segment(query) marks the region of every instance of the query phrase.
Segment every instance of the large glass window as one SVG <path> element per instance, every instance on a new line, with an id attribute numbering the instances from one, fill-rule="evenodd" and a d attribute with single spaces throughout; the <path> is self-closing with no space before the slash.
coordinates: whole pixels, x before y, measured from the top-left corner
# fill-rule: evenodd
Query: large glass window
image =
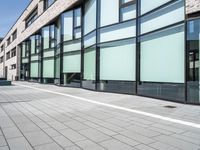
<path id="1" fill-rule="evenodd" d="M 187 88 L 188 94 L 188 102 L 193 103 L 200 103 L 200 99 L 199 80 L 199 66 L 200 66 L 199 62 L 200 38 L 200 19 L 196 19 L 198 20 L 193 20 L 188 22 L 187 37 L 187 42 L 188 48 L 187 46 L 188 60 L 188 69 L 187 67 L 188 73 L 188 80 L 187 84 L 188 84 Z"/>
<path id="2" fill-rule="evenodd" d="M 85 35 L 94 30 L 95 28 L 96 30 L 96 0 L 87 0 L 85 4 L 85 8 L 84 23 L 84 35 Z"/>
<path id="3" fill-rule="evenodd" d="M 166 3 L 172 0 L 141 0 L 141 14 L 147 13 L 148 12 Z"/>
<path id="4" fill-rule="evenodd" d="M 49 26 L 46 27 L 45 26 L 42 30 L 43 42 L 43 49 L 48 49 L 49 48 L 50 36 L 49 38 L 50 35 L 49 30 Z"/>
<path id="5" fill-rule="evenodd" d="M 119 0 L 101 0 L 101 4 L 100 8 L 101 12 L 100 17 L 101 15 L 101 26 L 104 26 L 116 23 L 120 22 L 119 21 Z"/>
<path id="6" fill-rule="evenodd" d="M 43 77 L 46 78 L 53 78 L 54 76 L 54 59 L 44 59 L 43 62 Z"/>
<path id="7" fill-rule="evenodd" d="M 112 80 L 131 81 L 135 81 L 135 69 L 136 63 L 135 65 L 136 59 L 136 48 L 135 41 L 136 40 L 133 39 L 129 40 L 114 42 L 109 43 L 100 45 L 100 80 Z"/>
<path id="8" fill-rule="evenodd" d="M 130 22 L 126 22 L 122 23 L 112 26 L 104 28 L 103 27 L 100 31 L 100 42 L 106 42 L 116 40 L 127 38 L 133 37 L 136 36 L 136 22 L 134 21 L 128 21 Z"/>
<path id="9" fill-rule="evenodd" d="M 166 26 L 179 22 L 184 20 L 184 0 L 178 0 L 171 4 L 166 6 L 167 7 L 162 8 L 157 11 L 147 15 L 141 18 L 141 34 L 142 34 L 158 29 L 163 27 Z"/>
<path id="10" fill-rule="evenodd" d="M 185 26 L 182 25 L 175 27 L 151 34 L 147 36 L 142 37 L 141 40 L 141 81 L 150 82 L 158 82 L 179 83 L 184 83 L 184 55 L 185 57 L 184 48 L 185 50 L 184 43 L 184 27 Z"/>
<path id="11" fill-rule="evenodd" d="M 65 41 L 72 40 L 73 38 L 73 11 L 69 11 L 69 12 L 64 13 L 62 17 L 63 17 L 63 40 Z"/>
<path id="12" fill-rule="evenodd" d="M 44 10 L 45 10 L 51 6 L 56 0 L 44 0 Z"/>
<path id="13" fill-rule="evenodd" d="M 28 27 L 37 19 L 38 15 L 38 7 L 36 7 L 28 16 L 25 20 L 25 27 L 27 28 Z"/>
<path id="14" fill-rule="evenodd" d="M 95 48 L 92 47 L 92 48 L 85 49 L 84 54 L 84 79 L 87 80 L 95 80 L 96 74 L 95 76 L 96 72 L 96 52 Z"/>

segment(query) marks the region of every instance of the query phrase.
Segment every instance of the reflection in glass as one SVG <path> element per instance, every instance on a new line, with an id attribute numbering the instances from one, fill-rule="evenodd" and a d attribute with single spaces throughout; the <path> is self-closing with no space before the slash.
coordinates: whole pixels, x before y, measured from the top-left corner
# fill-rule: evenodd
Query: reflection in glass
<path id="1" fill-rule="evenodd" d="M 199 89 L 199 59 L 200 41 L 200 19 L 196 20 L 193 20 L 188 22 L 187 37 L 187 41 L 188 65 L 188 83 L 187 89 L 188 93 L 188 102 L 195 103 L 200 103 L 200 99 L 199 94 L 200 96 Z"/>

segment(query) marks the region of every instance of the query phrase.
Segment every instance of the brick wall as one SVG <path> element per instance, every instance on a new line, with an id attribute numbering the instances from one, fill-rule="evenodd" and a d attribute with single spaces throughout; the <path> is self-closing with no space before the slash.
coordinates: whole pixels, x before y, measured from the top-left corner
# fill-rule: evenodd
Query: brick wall
<path id="1" fill-rule="evenodd" d="M 186 0 L 186 13 L 189 14 L 200 11 L 200 0 Z"/>

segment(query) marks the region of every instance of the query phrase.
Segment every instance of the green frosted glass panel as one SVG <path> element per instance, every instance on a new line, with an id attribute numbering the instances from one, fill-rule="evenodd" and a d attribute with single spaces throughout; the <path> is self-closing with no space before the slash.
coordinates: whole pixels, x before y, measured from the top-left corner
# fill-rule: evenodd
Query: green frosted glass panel
<path id="1" fill-rule="evenodd" d="M 179 26 L 174 28 L 173 28 L 154 34 L 148 36 L 141 39 L 141 81 L 156 82 L 184 83 L 184 58 L 185 56 L 184 52 L 185 48 L 184 45 L 185 45 L 184 38 L 184 28 L 183 26 Z"/>
<path id="2" fill-rule="evenodd" d="M 55 63 L 56 63 L 55 67 L 56 65 L 55 71 L 56 69 L 56 78 L 60 78 L 60 57 L 57 57 Z"/>
<path id="3" fill-rule="evenodd" d="M 22 57 L 25 57 L 26 45 L 25 43 L 22 43 Z"/>
<path id="4" fill-rule="evenodd" d="M 73 11 L 69 11 L 69 12 L 63 14 L 63 33 L 64 31 L 63 35 L 65 36 L 63 36 L 64 40 L 63 38 L 64 41 L 72 40 L 73 34 Z"/>
<path id="5" fill-rule="evenodd" d="M 23 60 L 22 58 L 22 63 L 28 63 L 28 58 L 24 58 Z"/>
<path id="6" fill-rule="evenodd" d="M 53 57 L 54 55 L 54 51 L 46 51 L 45 53 L 44 51 L 43 57 Z"/>
<path id="7" fill-rule="evenodd" d="M 43 43 L 43 49 L 45 49 L 49 48 L 49 39 L 50 41 L 49 34 L 49 27 L 46 27 L 42 29 Z"/>
<path id="8" fill-rule="evenodd" d="M 135 42 L 132 40 L 130 41 L 124 43 L 124 44 L 119 42 L 113 46 L 111 45 L 100 48 L 100 79 L 103 80 L 116 80 L 131 81 L 135 81 L 135 76 L 136 48 Z"/>
<path id="9" fill-rule="evenodd" d="M 43 77 L 46 78 L 54 78 L 54 59 L 49 59 L 51 60 L 43 60 Z"/>
<path id="10" fill-rule="evenodd" d="M 121 9 L 121 13 L 122 21 L 124 21 L 136 18 L 136 5 L 132 5 L 122 8 Z"/>
<path id="11" fill-rule="evenodd" d="M 81 50 L 81 43 L 79 42 L 74 43 L 76 42 L 64 45 L 64 47 L 63 51 L 66 52 L 74 51 Z"/>
<path id="12" fill-rule="evenodd" d="M 31 61 L 34 61 L 39 60 L 39 56 L 38 55 L 36 56 L 31 56 Z"/>
<path id="13" fill-rule="evenodd" d="M 152 10 L 172 0 L 141 0 L 141 14 L 143 14 Z"/>
<path id="14" fill-rule="evenodd" d="M 33 35 L 31 38 L 31 54 L 35 54 L 35 37 Z"/>
<path id="15" fill-rule="evenodd" d="M 100 17 L 101 17 L 100 21 L 101 26 L 104 26 L 112 24 L 119 22 L 119 0 L 101 0 L 101 4 L 100 9 L 101 10 Z"/>
<path id="16" fill-rule="evenodd" d="M 38 73 L 39 63 L 37 62 L 32 62 L 31 65 L 31 72 L 30 73 L 31 77 L 38 77 Z"/>
<path id="17" fill-rule="evenodd" d="M 100 42 L 104 42 L 116 40 L 127 38 L 133 37 L 136 36 L 136 22 L 134 21 L 131 21 L 123 23 L 108 27 L 104 28 L 100 30 Z"/>
<path id="18" fill-rule="evenodd" d="M 85 35 L 92 31 L 96 28 L 96 0 L 88 0 L 85 4 L 85 8 L 84 23 L 84 35 Z"/>
<path id="19" fill-rule="evenodd" d="M 88 51 L 89 50 L 85 51 L 84 56 L 84 79 L 87 80 L 95 80 L 95 74 L 96 70 L 95 72 L 96 66 L 95 68 L 96 64 L 96 54 L 95 49 L 91 49 Z"/>
<path id="20" fill-rule="evenodd" d="M 74 55 L 70 55 L 64 56 L 63 61 L 63 72 L 66 73 L 80 73 L 81 67 L 80 68 L 81 64 L 81 58 L 80 51 L 79 53 Z"/>
<path id="21" fill-rule="evenodd" d="M 146 16 L 141 18 L 141 34 L 143 34 L 160 28 L 176 23 L 184 20 L 185 15 L 184 10 L 184 4 L 183 0 L 179 0 L 181 1 L 176 1 L 176 2 L 168 6 Z"/>

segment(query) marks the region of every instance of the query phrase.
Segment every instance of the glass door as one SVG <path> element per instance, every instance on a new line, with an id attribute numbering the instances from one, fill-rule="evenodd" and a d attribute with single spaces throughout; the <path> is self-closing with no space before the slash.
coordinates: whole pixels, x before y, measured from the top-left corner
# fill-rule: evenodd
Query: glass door
<path id="1" fill-rule="evenodd" d="M 189 21 L 187 25 L 187 61 L 188 59 L 187 68 L 188 73 L 187 84 L 187 95 L 188 95 L 187 99 L 188 103 L 200 103 L 200 99 L 199 80 L 199 59 L 200 41 L 200 19 L 196 19 L 196 20 Z"/>

